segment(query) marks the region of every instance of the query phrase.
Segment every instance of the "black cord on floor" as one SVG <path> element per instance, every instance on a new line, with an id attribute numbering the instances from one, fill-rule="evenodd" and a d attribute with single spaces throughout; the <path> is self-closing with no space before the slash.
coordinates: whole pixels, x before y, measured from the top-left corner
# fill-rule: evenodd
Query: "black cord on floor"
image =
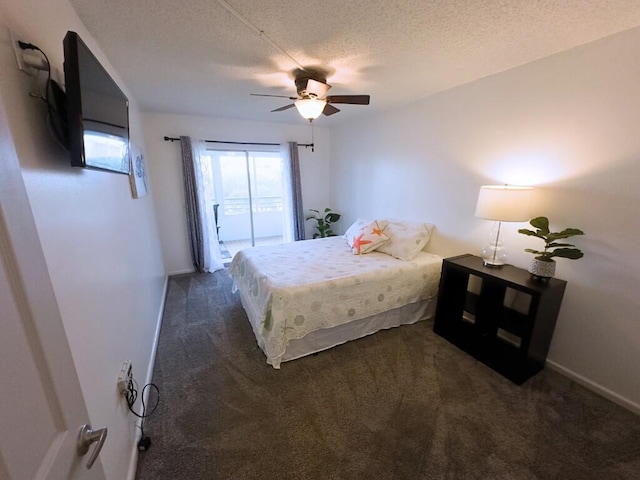
<path id="1" fill-rule="evenodd" d="M 160 398 L 159 388 L 155 384 L 151 383 L 145 385 L 140 393 L 142 396 L 141 400 L 142 408 L 142 413 L 140 414 L 135 411 L 133 407 L 138 397 L 138 386 L 134 379 L 131 377 L 126 394 L 127 405 L 131 413 L 141 419 L 140 425 L 141 437 L 138 443 L 138 449 L 141 451 L 146 451 L 150 447 L 151 439 L 144 434 L 144 419 L 153 414 L 157 408 Z M 147 406 L 145 403 L 144 396 L 146 388 L 155 388 L 157 394 L 156 401 L 152 409 L 147 413 Z"/>

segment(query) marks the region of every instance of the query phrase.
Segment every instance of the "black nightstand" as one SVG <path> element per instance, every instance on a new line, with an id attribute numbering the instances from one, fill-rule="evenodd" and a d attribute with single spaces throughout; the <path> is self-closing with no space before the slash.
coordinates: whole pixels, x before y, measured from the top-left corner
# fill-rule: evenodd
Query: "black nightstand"
<path id="1" fill-rule="evenodd" d="M 554 278 L 546 280 L 536 280 L 525 270 L 508 265 L 498 268 L 484 267 L 481 258 L 467 254 L 445 259 L 443 263 L 434 327 L 435 332 L 517 384 L 521 384 L 543 368 L 549 348 L 566 285 L 565 281 Z"/>

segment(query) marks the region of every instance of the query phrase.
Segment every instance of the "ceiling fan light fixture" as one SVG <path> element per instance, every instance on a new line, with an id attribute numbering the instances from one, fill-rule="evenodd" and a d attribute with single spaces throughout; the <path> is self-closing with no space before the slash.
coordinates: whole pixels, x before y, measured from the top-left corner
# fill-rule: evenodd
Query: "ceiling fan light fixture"
<path id="1" fill-rule="evenodd" d="M 304 93 L 311 97 L 324 98 L 326 94 L 331 87 L 331 86 L 327 84 L 310 78 L 307 81 L 306 85 L 304 89 Z"/>
<path id="2" fill-rule="evenodd" d="M 304 98 L 295 100 L 294 104 L 301 116 L 309 120 L 313 120 L 319 117 L 322 113 L 326 105 L 326 100 L 315 98 Z"/>

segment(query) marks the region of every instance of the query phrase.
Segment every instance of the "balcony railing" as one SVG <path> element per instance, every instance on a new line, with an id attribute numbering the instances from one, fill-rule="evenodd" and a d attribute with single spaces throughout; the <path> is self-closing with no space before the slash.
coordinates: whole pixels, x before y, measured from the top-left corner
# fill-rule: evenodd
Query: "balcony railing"
<path id="1" fill-rule="evenodd" d="M 252 197 L 252 205 L 254 213 L 281 212 L 283 211 L 283 198 L 280 196 L 276 196 L 272 197 Z M 248 214 L 250 211 L 249 197 L 243 197 L 241 198 L 225 198 L 222 203 L 223 209 L 225 215 L 237 215 Z"/>

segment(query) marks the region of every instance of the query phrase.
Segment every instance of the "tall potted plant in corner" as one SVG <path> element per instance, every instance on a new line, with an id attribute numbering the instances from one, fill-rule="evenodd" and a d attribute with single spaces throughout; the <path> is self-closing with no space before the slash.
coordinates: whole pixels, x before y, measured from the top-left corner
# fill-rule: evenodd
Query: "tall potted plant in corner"
<path id="1" fill-rule="evenodd" d="M 566 258 L 575 260 L 584 257 L 583 252 L 572 244 L 559 242 L 557 241 L 579 235 L 584 235 L 584 232 L 576 228 L 567 228 L 559 232 L 551 232 L 549 228 L 549 218 L 540 216 L 533 219 L 529 222 L 536 230 L 524 229 L 519 229 L 518 232 L 525 235 L 537 237 L 544 241 L 545 245 L 543 250 L 525 249 L 526 252 L 533 253 L 535 256 L 528 270 L 531 274 L 537 277 L 550 278 L 554 276 L 556 264 L 554 258 Z"/>
<path id="2" fill-rule="evenodd" d="M 317 210 L 312 209 L 308 210 L 315 213 L 307 215 L 306 220 L 314 219 L 316 222 L 316 228 L 319 232 L 314 233 L 313 238 L 323 238 L 337 235 L 331 230 L 331 225 L 336 222 L 341 218 L 341 214 L 334 212 L 329 208 L 325 208 L 323 213 Z"/>

